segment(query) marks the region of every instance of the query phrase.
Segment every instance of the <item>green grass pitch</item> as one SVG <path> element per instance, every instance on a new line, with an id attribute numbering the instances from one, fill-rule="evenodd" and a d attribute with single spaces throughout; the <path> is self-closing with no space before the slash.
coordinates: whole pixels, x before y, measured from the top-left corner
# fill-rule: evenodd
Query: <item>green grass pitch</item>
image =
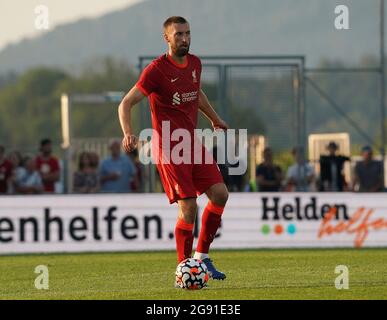
<path id="1" fill-rule="evenodd" d="M 108 253 L 0 256 L 0 299 L 178 299 L 203 300 L 216 299 L 245 299 L 249 300 L 266 299 L 387 299 L 387 249 L 352 249 L 300 250 L 221 250 L 212 252 L 212 257 L 217 267 L 228 275 L 225 281 L 209 280 L 209 288 L 196 291 L 177 289 L 173 288 L 176 257 L 174 252 Z M 37 275 L 33 271 L 37 265 L 46 265 L 49 270 L 49 290 L 37 290 L 33 284 Z M 336 290 L 334 283 L 335 279 L 338 275 L 334 273 L 336 265 L 346 265 L 349 270 L 349 290 Z"/>

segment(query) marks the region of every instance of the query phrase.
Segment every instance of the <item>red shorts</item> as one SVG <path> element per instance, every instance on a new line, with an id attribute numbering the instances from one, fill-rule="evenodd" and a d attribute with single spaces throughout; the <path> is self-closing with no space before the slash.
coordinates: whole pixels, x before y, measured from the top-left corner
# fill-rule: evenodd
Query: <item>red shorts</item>
<path id="1" fill-rule="evenodd" d="M 219 183 L 224 183 L 224 181 L 218 166 L 213 159 L 212 163 L 190 164 L 156 164 L 166 194 L 171 204 L 179 200 L 187 198 L 195 198 L 208 190 L 213 185 Z"/>

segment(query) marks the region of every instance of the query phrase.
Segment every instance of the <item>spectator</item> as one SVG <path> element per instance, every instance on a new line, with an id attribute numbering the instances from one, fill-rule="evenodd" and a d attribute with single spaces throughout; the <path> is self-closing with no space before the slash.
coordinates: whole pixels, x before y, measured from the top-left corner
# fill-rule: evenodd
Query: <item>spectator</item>
<path id="1" fill-rule="evenodd" d="M 136 173 L 136 169 L 133 163 L 127 155 L 121 153 L 121 145 L 120 141 L 114 140 L 110 145 L 111 157 L 107 158 L 102 162 L 100 171 L 101 187 L 101 191 L 106 192 L 131 192 L 130 184 Z"/>
<path id="2" fill-rule="evenodd" d="M 273 163 L 272 148 L 266 147 L 263 152 L 263 156 L 264 160 L 263 163 L 259 164 L 256 169 L 256 178 L 259 191 L 264 192 L 276 192 L 280 190 L 281 186 L 282 177 L 282 173 L 281 168 Z"/>
<path id="3" fill-rule="evenodd" d="M 12 163 L 8 160 L 6 159 L 5 154 L 5 147 L 4 147 L 0 145 L 0 194 L 6 194 L 10 192 L 10 186 L 13 169 Z"/>
<path id="4" fill-rule="evenodd" d="M 16 177 L 19 173 L 19 171 L 23 169 L 22 165 L 23 159 L 21 153 L 18 151 L 14 151 L 10 153 L 9 152 L 7 159 L 11 162 L 13 169 L 13 171 L 10 186 L 10 193 L 16 193 L 15 188 L 15 182 Z"/>
<path id="5" fill-rule="evenodd" d="M 346 184 L 345 179 L 343 172 L 344 164 L 345 162 L 350 160 L 350 158 L 345 156 L 340 155 L 336 155 L 337 149 L 338 151 L 338 146 L 335 142 L 331 141 L 327 147 L 329 155 L 320 156 L 320 191 L 329 191 L 334 192 L 339 191 L 343 191 Z"/>
<path id="6" fill-rule="evenodd" d="M 22 166 L 23 157 L 19 151 L 13 151 L 9 153 L 7 159 L 11 162 L 14 169 L 14 170 Z"/>
<path id="7" fill-rule="evenodd" d="M 91 168 L 95 171 L 98 172 L 99 164 L 99 157 L 97 153 L 95 152 L 89 152 L 90 164 Z"/>
<path id="8" fill-rule="evenodd" d="M 315 179 L 315 175 L 313 166 L 305 160 L 304 151 L 302 147 L 297 147 L 292 150 L 293 156 L 295 160 L 295 164 L 289 167 L 287 171 L 287 191 L 297 191 L 302 192 L 315 191 L 314 185 Z"/>
<path id="9" fill-rule="evenodd" d="M 90 153 L 86 152 L 82 152 L 79 157 L 78 171 L 74 172 L 73 187 L 74 192 L 79 193 L 94 193 L 98 192 L 99 188 L 99 180 L 98 173 L 95 169 L 94 165 L 93 160 Z"/>
<path id="10" fill-rule="evenodd" d="M 44 189 L 43 183 L 40 175 L 36 167 L 36 161 L 32 157 L 28 156 L 23 159 L 23 166 L 17 171 L 15 179 L 15 189 L 17 193 L 26 194 L 35 194 L 42 193 Z"/>
<path id="11" fill-rule="evenodd" d="M 362 149 L 362 153 L 363 161 L 357 163 L 354 171 L 355 175 L 354 180 L 354 190 L 361 192 L 379 192 L 383 191 L 384 187 L 384 182 L 383 165 L 381 161 L 377 161 L 373 159 L 373 152 L 371 146 L 364 146 Z"/>
<path id="12" fill-rule="evenodd" d="M 131 191 L 134 192 L 141 192 L 142 190 L 143 180 L 142 165 L 139 158 L 138 150 L 134 149 L 129 155 L 130 158 L 134 164 L 134 165 L 136 169 L 136 174 L 131 182 Z"/>
<path id="13" fill-rule="evenodd" d="M 60 171 L 59 162 L 52 154 L 52 143 L 50 139 L 43 139 L 40 144 L 40 155 L 36 159 L 36 166 L 41 176 L 43 183 L 45 193 L 55 193 L 55 183 L 59 181 L 60 175 Z"/>

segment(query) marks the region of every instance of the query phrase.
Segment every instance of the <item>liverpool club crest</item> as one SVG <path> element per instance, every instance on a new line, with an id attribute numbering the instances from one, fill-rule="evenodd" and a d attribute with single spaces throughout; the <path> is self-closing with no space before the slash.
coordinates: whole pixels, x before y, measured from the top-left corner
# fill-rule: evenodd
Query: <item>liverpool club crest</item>
<path id="1" fill-rule="evenodd" d="M 198 82 L 196 74 L 196 68 L 195 71 L 194 69 L 192 73 L 193 83 L 197 83 Z"/>

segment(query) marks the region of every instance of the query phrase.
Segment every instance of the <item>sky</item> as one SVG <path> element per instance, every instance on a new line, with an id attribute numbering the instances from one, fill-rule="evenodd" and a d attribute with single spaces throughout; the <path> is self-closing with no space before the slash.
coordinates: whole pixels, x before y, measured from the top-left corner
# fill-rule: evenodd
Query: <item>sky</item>
<path id="1" fill-rule="evenodd" d="M 144 0 L 66 0 L 0 0 L 0 50 L 10 43 L 14 43 L 26 37 L 38 36 L 43 32 L 51 31 L 55 26 L 74 21 L 83 17 L 96 17 L 115 10 L 129 6 L 130 5 Z M 45 6 L 48 10 L 48 30 L 40 30 L 36 28 L 35 23 L 39 17 L 39 13 L 35 13 L 35 9 L 41 5 Z"/>

